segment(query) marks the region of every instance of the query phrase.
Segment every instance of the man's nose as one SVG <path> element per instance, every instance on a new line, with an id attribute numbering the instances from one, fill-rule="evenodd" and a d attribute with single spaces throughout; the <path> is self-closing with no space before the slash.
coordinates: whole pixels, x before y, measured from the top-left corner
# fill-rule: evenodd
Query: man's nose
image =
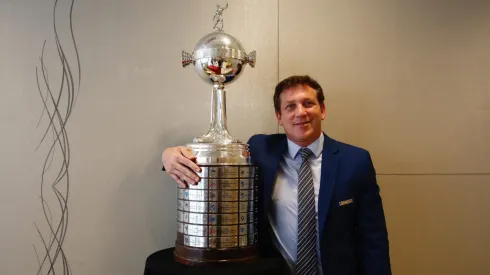
<path id="1" fill-rule="evenodd" d="M 295 115 L 299 117 L 300 116 L 305 116 L 307 113 L 305 107 L 300 104 L 299 104 L 296 109 L 296 111 Z"/>

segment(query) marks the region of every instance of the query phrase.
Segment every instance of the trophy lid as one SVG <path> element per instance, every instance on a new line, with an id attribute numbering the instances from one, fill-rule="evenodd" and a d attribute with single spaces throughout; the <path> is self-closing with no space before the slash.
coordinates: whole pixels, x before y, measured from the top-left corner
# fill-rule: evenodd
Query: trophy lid
<path id="1" fill-rule="evenodd" d="M 216 31 L 206 35 L 198 41 L 194 49 L 194 51 L 209 49 L 219 49 L 223 48 L 232 49 L 243 52 L 245 52 L 243 47 L 239 40 L 232 36 L 222 31 Z"/>

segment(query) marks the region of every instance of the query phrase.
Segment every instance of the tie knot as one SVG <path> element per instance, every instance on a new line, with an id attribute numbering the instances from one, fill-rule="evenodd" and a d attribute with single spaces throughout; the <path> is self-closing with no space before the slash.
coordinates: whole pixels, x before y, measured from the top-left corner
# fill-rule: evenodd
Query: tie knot
<path id="1" fill-rule="evenodd" d="M 301 155 L 303 161 L 306 161 L 304 160 L 309 159 L 307 158 L 313 154 L 313 152 L 308 148 L 302 148 L 299 150 L 299 154 Z"/>

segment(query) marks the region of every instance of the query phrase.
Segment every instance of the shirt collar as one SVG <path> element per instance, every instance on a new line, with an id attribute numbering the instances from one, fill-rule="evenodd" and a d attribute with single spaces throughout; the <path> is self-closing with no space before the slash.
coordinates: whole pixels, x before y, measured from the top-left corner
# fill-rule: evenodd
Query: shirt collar
<path id="1" fill-rule="evenodd" d="M 323 148 L 324 138 L 323 132 L 319 138 L 312 143 L 308 146 L 306 147 L 308 148 L 312 151 L 316 158 L 318 158 L 322 152 Z M 294 160 L 297 156 L 298 152 L 302 147 L 301 147 L 292 141 L 288 138 L 287 140 L 289 157 Z"/>

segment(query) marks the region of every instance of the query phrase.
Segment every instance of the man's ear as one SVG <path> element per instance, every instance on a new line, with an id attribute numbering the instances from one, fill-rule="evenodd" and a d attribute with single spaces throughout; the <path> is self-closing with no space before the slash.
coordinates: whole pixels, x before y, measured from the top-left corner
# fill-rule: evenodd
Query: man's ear
<path id="1" fill-rule="evenodd" d="M 321 112 L 322 116 L 321 117 L 323 121 L 326 117 L 326 108 L 325 103 L 322 103 L 321 106 Z"/>
<path id="2" fill-rule="evenodd" d="M 281 114 L 278 112 L 276 112 L 276 117 L 280 126 L 283 126 L 283 124 L 281 120 Z"/>

